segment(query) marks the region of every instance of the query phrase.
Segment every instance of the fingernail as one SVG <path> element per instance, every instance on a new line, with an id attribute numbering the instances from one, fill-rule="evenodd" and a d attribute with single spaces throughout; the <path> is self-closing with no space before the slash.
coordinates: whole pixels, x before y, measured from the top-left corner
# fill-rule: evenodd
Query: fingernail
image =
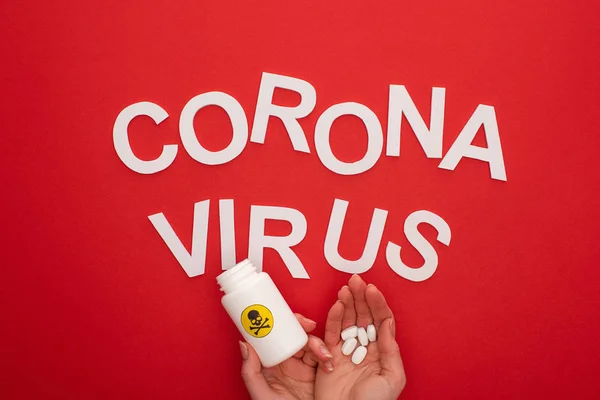
<path id="1" fill-rule="evenodd" d="M 395 320 L 392 316 L 390 323 L 390 329 L 393 337 L 395 337 Z"/>
<path id="2" fill-rule="evenodd" d="M 333 364 L 331 360 L 329 360 L 324 363 L 323 364 L 324 368 L 329 372 L 332 372 L 334 368 L 333 369 Z"/>
<path id="3" fill-rule="evenodd" d="M 316 322 L 315 321 L 305 317 L 302 317 L 304 320 L 305 321 L 312 324 L 316 324 Z"/>
<path id="4" fill-rule="evenodd" d="M 376 286 L 374 284 L 370 283 L 366 286 L 368 287 L 372 287 L 376 289 Z"/>
<path id="5" fill-rule="evenodd" d="M 240 349 L 243 360 L 247 360 L 248 358 L 248 349 L 245 344 L 241 341 L 239 341 Z"/>
<path id="6" fill-rule="evenodd" d="M 332 354 L 329 351 L 325 346 L 320 346 L 320 350 L 321 354 L 329 358 L 332 358 Z"/>

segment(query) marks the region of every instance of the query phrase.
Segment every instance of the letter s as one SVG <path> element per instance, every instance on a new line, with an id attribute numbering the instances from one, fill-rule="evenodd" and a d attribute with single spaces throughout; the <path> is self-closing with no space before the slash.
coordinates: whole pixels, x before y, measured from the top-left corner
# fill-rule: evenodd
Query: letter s
<path id="1" fill-rule="evenodd" d="M 447 246 L 449 245 L 451 238 L 451 231 L 449 225 L 439 216 L 429 211 L 423 210 L 418 210 L 409 215 L 405 221 L 404 228 L 405 235 L 410 243 L 421 255 L 426 262 L 419 268 L 410 268 L 402 262 L 400 255 L 401 247 L 391 242 L 389 242 L 386 248 L 386 259 L 391 269 L 399 275 L 409 280 L 416 282 L 424 281 L 432 276 L 436 270 L 438 265 L 438 256 L 434 248 L 422 235 L 417 228 L 420 223 L 427 223 L 433 226 L 438 232 L 437 240 Z"/>

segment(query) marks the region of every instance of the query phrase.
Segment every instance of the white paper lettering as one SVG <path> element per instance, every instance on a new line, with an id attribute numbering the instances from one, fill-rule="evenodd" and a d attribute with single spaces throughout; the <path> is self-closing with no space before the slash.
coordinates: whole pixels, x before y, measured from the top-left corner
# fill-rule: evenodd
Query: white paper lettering
<path id="1" fill-rule="evenodd" d="M 203 164 L 210 165 L 218 165 L 226 163 L 234 159 L 242 152 L 246 145 L 248 137 L 248 125 L 245 113 L 239 102 L 233 97 L 228 94 L 221 92 L 208 92 L 196 96 L 189 101 L 183 109 L 180 117 L 179 126 L 180 134 L 184 148 L 193 159 Z M 206 149 L 200 144 L 196 136 L 193 124 L 196 113 L 201 109 L 210 105 L 215 105 L 221 107 L 228 115 L 232 124 L 233 134 L 232 140 L 228 146 L 222 150 L 213 152 Z"/>
<path id="2" fill-rule="evenodd" d="M 177 154 L 177 144 L 164 145 L 160 156 L 154 160 L 148 161 L 142 160 L 135 156 L 131 148 L 128 135 L 128 126 L 133 119 L 138 116 L 148 116 L 152 118 L 157 125 L 163 121 L 168 117 L 168 113 L 160 106 L 151 102 L 140 102 L 131 105 L 122 110 L 116 118 L 113 129 L 113 142 L 117 155 L 126 166 L 137 173 L 144 174 L 152 174 L 166 169 L 174 160 Z"/>
<path id="3" fill-rule="evenodd" d="M 458 164 L 462 157 L 466 157 L 488 162 L 490 167 L 490 174 L 493 179 L 505 181 L 507 180 L 498 127 L 494 107 L 485 105 L 479 105 L 468 121 L 451 147 L 448 151 L 439 165 L 439 168 L 450 170 L 454 170 Z M 471 144 L 477 133 L 481 125 L 483 125 L 488 148 L 477 147 Z"/>
<path id="4" fill-rule="evenodd" d="M 292 208 L 269 206 L 255 206 L 251 206 L 250 221 L 249 244 L 249 258 L 258 270 L 262 270 L 264 248 L 271 248 L 278 252 L 293 277 L 307 279 L 310 278 L 301 261 L 291 248 L 301 242 L 305 237 L 307 230 L 307 222 L 305 216 L 299 211 Z M 292 227 L 291 233 L 287 236 L 267 236 L 264 234 L 265 230 L 265 221 L 266 219 L 288 221 Z"/>
<path id="5" fill-rule="evenodd" d="M 420 223 L 427 223 L 433 226 L 438 232 L 437 240 L 447 246 L 449 245 L 451 238 L 451 230 L 447 223 L 439 216 L 429 211 L 424 210 L 416 211 L 409 215 L 404 224 L 404 232 L 409 242 L 421 255 L 425 259 L 424 265 L 419 268 L 410 268 L 402 262 L 400 255 L 401 247 L 391 242 L 389 242 L 386 248 L 386 259 L 391 269 L 399 275 L 409 280 L 416 282 L 424 281 L 432 276 L 436 270 L 438 265 L 438 255 L 434 248 L 422 235 L 417 228 Z"/>
<path id="6" fill-rule="evenodd" d="M 195 203 L 194 207 L 191 254 L 186 249 L 177 235 L 165 217 L 163 213 L 157 213 L 148 217 L 152 224 L 173 254 L 188 276 L 192 277 L 204 274 L 205 269 L 209 211 L 209 200 L 199 202 Z"/>
<path id="7" fill-rule="evenodd" d="M 219 204 L 220 232 L 222 269 L 225 270 L 236 265 L 235 229 L 234 218 L 234 199 L 220 199 Z"/>
<path id="8" fill-rule="evenodd" d="M 347 209 L 349 203 L 343 200 L 335 199 L 328 227 L 324 244 L 324 251 L 325 257 L 329 264 L 335 269 L 343 272 L 359 274 L 365 272 L 371 268 L 374 264 L 381 241 L 388 212 L 385 210 L 375 208 L 373 214 L 365 246 L 361 257 L 357 260 L 351 261 L 340 256 L 338 248 Z"/>
<path id="9" fill-rule="evenodd" d="M 389 156 L 400 156 L 401 119 L 404 114 L 421 146 L 428 158 L 442 158 L 442 153 L 445 98 L 445 88 L 434 87 L 432 90 L 430 124 L 429 130 L 404 85 L 390 85 L 389 90 L 388 122 L 386 154 Z"/>
<path id="10" fill-rule="evenodd" d="M 317 155 L 325 167 L 334 172 L 343 175 L 354 175 L 362 173 L 373 167 L 378 160 L 382 152 L 383 146 L 383 134 L 381 125 L 375 113 L 367 107 L 358 103 L 348 102 L 334 105 L 324 111 L 317 121 L 315 129 L 315 144 Z M 368 136 L 367 150 L 363 158 L 355 162 L 348 163 L 338 160 L 333 153 L 330 144 L 330 130 L 333 123 L 336 119 L 344 115 L 354 115 L 361 119 L 365 126 Z"/>
<path id="11" fill-rule="evenodd" d="M 316 102 L 316 91 L 314 87 L 306 81 L 296 78 L 263 72 L 261 81 L 254 119 L 251 137 L 251 142 L 264 144 L 269 117 L 272 116 L 279 118 L 283 123 L 289 135 L 294 150 L 307 153 L 310 152 L 304 131 L 298 121 L 298 119 L 306 117 L 314 109 Z M 299 93 L 301 97 L 300 105 L 293 107 L 286 107 L 272 104 L 274 89 L 279 88 L 295 91 Z"/>

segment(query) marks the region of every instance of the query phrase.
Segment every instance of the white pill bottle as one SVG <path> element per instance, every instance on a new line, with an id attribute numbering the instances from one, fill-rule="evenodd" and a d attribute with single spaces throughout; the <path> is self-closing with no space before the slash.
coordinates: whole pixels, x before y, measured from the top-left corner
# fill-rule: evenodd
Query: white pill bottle
<path id="1" fill-rule="evenodd" d="M 221 274 L 217 278 L 220 290 L 224 292 L 222 303 L 225 309 L 246 341 L 254 347 L 264 367 L 272 367 L 291 357 L 305 346 L 308 340 L 307 335 L 270 277 L 266 272 L 259 273 L 249 260 L 244 260 Z"/>

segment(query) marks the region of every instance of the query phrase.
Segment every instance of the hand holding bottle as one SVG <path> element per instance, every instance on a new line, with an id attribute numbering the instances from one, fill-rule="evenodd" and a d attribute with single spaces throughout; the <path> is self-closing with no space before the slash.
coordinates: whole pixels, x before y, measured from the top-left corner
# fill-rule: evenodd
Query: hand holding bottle
<path id="1" fill-rule="evenodd" d="M 325 374 L 329 373 L 334 369 L 331 360 L 332 356 L 322 340 L 310 334 L 306 346 L 292 357 L 273 367 L 266 368 L 262 366 L 257 354 L 252 346 L 246 342 L 240 342 L 240 346 L 243 362 L 241 374 L 250 395 L 253 400 L 297 399 L 304 400 L 314 399 L 315 379 L 319 362 L 321 366 L 320 370 Z M 311 332 L 316 326 L 315 322 L 299 314 L 295 314 L 299 322 L 307 333 Z"/>

